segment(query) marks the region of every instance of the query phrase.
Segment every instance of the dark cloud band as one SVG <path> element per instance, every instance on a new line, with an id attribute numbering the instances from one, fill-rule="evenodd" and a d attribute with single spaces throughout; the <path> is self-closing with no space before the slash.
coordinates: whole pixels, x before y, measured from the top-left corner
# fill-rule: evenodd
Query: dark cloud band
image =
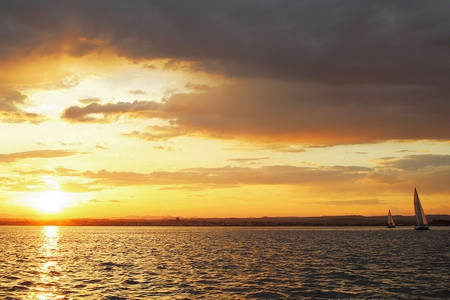
<path id="1" fill-rule="evenodd" d="M 236 76 L 296 79 L 326 83 L 355 84 L 409 84 L 446 85 L 450 80 L 449 52 L 450 5 L 449 1 L 410 1 L 404 2 L 382 1 L 368 2 L 356 1 L 211 1 L 207 0 L 185 1 L 118 1 L 114 0 L 102 1 L 83 0 L 79 1 L 31 1 L 0 1 L 0 60 L 27 55 L 33 51 L 42 54 L 64 52 L 74 56 L 80 56 L 109 47 L 120 55 L 133 59 L 168 59 L 192 61 L 196 68 Z"/>

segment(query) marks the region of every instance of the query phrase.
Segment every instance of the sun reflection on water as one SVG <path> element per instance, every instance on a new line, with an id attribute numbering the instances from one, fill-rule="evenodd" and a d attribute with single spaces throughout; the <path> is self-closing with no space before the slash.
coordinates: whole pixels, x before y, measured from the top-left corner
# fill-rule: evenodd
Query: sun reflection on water
<path id="1" fill-rule="evenodd" d="M 59 259 L 59 248 L 58 244 L 60 235 L 58 226 L 44 226 L 42 229 L 42 244 L 40 250 L 40 264 L 38 268 L 39 280 L 31 291 L 31 293 L 28 299 L 64 299 L 65 297 L 59 293 L 59 279 L 61 275 L 61 268 L 58 263 Z"/>

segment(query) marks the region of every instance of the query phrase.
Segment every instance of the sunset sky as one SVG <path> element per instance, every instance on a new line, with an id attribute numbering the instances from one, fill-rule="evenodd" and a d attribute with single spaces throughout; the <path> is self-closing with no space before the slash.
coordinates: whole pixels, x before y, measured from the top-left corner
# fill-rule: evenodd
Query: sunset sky
<path id="1" fill-rule="evenodd" d="M 145 217 L 156 216 L 209 217 L 306 216 L 339 215 L 385 215 L 390 208 L 393 214 L 413 215 L 413 188 L 417 187 L 426 214 L 450 214 L 450 1 L 444 1 L 140 1 L 33 1 L 11 0 L 0 3 L 0 217 L 40 217 L 53 216 L 75 218 Z"/>

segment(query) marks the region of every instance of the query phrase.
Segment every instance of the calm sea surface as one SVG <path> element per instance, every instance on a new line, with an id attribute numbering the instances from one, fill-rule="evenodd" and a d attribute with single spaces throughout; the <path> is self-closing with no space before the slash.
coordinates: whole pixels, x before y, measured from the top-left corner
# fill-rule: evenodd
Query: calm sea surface
<path id="1" fill-rule="evenodd" d="M 450 228 L 434 228 L 428 231 L 415 231 L 410 228 L 399 228 L 392 230 L 381 228 L 313 228 L 292 227 L 288 228 L 196 227 L 28 227 L 0 226 L 0 299 L 200 299 L 232 299 L 253 298 L 260 299 L 349 298 L 438 299 L 450 298 L 450 261 L 449 246 Z"/>

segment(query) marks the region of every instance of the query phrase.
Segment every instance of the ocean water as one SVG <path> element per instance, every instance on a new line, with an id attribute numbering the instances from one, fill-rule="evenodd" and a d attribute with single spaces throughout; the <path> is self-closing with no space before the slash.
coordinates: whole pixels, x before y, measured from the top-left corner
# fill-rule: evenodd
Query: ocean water
<path id="1" fill-rule="evenodd" d="M 322 228 L 288 227 L 280 228 L 246 227 L 68 227 L 0 226 L 0 299 L 246 299 L 309 299 L 334 298 L 441 299 L 450 298 L 450 261 L 449 246 L 450 228 L 434 228 L 428 231 L 415 231 L 410 228 L 399 228 L 392 230 L 381 228 Z"/>

